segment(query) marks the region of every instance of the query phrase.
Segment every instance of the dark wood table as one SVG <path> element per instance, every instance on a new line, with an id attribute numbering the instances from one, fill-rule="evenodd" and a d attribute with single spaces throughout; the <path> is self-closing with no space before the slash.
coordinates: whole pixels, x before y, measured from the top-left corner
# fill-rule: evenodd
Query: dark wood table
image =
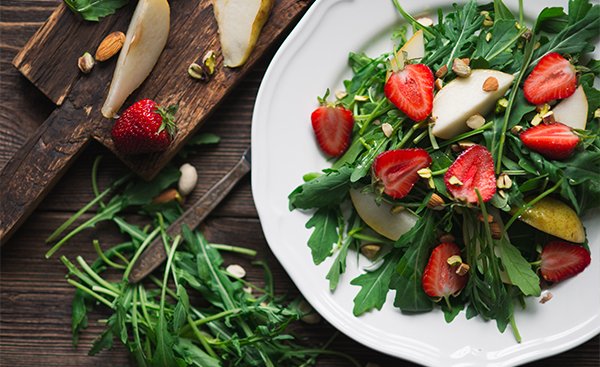
<path id="1" fill-rule="evenodd" d="M 88 347 L 103 327 L 96 321 L 106 315 L 93 312 L 89 328 L 83 333 L 78 349 L 72 347 L 70 329 L 70 306 L 73 289 L 64 280 L 65 270 L 57 257 L 46 261 L 44 254 L 48 248 L 44 241 L 48 234 L 92 198 L 90 175 L 93 159 L 100 154 L 104 155 L 100 183 L 103 187 L 126 171 L 123 165 L 98 143 L 92 143 L 19 231 L 2 249 L 0 275 L 0 366 L 130 366 L 125 348 L 116 343 L 113 349 L 93 357 L 87 356 Z M 1 0 L 0 9 L 0 168 L 4 166 L 13 154 L 48 116 L 55 107 L 11 66 L 11 61 L 18 51 L 58 4 L 59 0 Z M 251 116 L 256 93 L 265 70 L 275 50 L 274 48 L 228 98 L 222 106 L 201 130 L 219 135 L 223 139 L 219 145 L 201 149 L 188 160 L 199 169 L 200 182 L 191 199 L 197 199 L 232 166 L 250 140 Z M 209 240 L 254 248 L 271 265 L 279 292 L 298 296 L 298 291 L 271 253 L 263 236 L 251 194 L 249 179 L 245 179 L 209 218 L 203 228 Z M 529 365 L 531 366 L 599 366 L 600 338 L 597 336 L 577 348 Z M 101 225 L 94 231 L 87 231 L 74 238 L 60 253 L 72 258 L 80 254 L 89 259 L 95 257 L 90 240 L 97 238 L 106 243 L 115 243 L 119 237 L 118 231 L 110 225 Z M 348 353 L 363 363 L 372 362 L 383 366 L 409 366 L 414 364 L 384 355 L 369 349 L 340 334 L 332 345 L 333 349 Z M 299 331 L 317 343 L 324 343 L 336 330 L 323 320 L 317 325 L 298 324 Z M 347 366 L 346 361 L 322 357 L 318 366 Z M 247 266 L 249 281 L 260 281 L 262 275 L 258 269 Z"/>

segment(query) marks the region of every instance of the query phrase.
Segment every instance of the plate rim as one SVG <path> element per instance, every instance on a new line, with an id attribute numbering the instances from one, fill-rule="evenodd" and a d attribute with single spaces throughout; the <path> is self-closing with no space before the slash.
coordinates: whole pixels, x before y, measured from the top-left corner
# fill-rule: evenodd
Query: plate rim
<path id="1" fill-rule="evenodd" d="M 449 362 L 445 355 L 427 356 L 422 353 L 397 353 L 388 348 L 375 344 L 370 340 L 357 336 L 352 328 L 348 327 L 340 318 L 322 305 L 320 300 L 309 291 L 304 283 L 299 280 L 300 276 L 289 260 L 277 246 L 273 245 L 273 235 L 265 226 L 269 211 L 262 199 L 263 195 L 256 183 L 261 182 L 261 175 L 264 171 L 259 168 L 259 160 L 262 155 L 256 143 L 260 132 L 258 129 L 264 116 L 268 114 L 265 109 L 268 104 L 269 93 L 273 93 L 273 81 L 281 71 L 281 59 L 296 51 L 292 48 L 297 43 L 306 42 L 317 25 L 308 30 L 314 18 L 323 17 L 328 10 L 337 3 L 350 1 L 348 0 L 316 0 L 311 6 L 277 51 L 266 70 L 258 91 L 253 111 L 251 139 L 252 161 L 251 181 L 252 193 L 262 229 L 270 249 L 307 301 L 331 324 L 350 338 L 368 347 L 391 356 L 429 365 L 445 365 Z M 552 345 L 551 349 L 541 349 L 522 355 L 515 355 L 511 354 L 505 359 L 485 359 L 486 362 L 497 366 L 520 364 L 555 355 L 577 346 L 589 340 L 600 333 L 600 310 L 585 326 L 585 329 L 574 338 L 570 335 L 560 340 L 566 339 L 562 344 Z M 462 365 L 472 365 L 463 363 L 467 360 L 455 360 Z M 435 3 L 437 0 L 430 0 L 423 3 Z"/>

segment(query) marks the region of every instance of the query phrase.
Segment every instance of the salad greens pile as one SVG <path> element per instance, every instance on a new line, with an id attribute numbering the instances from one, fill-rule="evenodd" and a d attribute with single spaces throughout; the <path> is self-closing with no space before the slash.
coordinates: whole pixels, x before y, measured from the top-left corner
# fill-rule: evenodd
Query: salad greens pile
<path id="1" fill-rule="evenodd" d="M 593 208 L 600 206 L 600 145 L 598 111 L 600 104 L 600 91 L 593 86 L 594 80 L 600 73 L 600 62 L 586 56 L 593 48 L 600 26 L 600 5 L 592 5 L 588 0 L 571 0 L 567 9 L 553 7 L 542 10 L 532 28 L 525 25 L 522 4 L 518 14 L 513 14 L 501 0 L 482 5 L 472 0 L 445 14 L 439 9 L 437 23 L 431 26 L 422 25 L 393 0 L 398 11 L 415 30 L 423 30 L 425 37 L 425 56 L 419 61 L 435 72 L 445 66 L 448 72 L 442 78 L 445 84 L 456 77 L 451 68 L 454 58 L 469 58 L 472 69 L 494 69 L 515 75 L 514 82 L 506 97 L 499 100 L 494 111 L 485 117 L 486 123 L 482 126 L 447 140 L 437 140 L 428 122 L 413 123 L 385 97 L 384 90 L 390 60 L 399 48 L 375 57 L 353 52 L 348 55 L 353 77 L 344 82 L 345 91 L 336 94 L 336 103 L 353 112 L 355 121 L 351 144 L 346 152 L 321 173 L 311 173 L 304 176 L 304 182 L 289 195 L 289 209 L 307 210 L 312 216 L 305 226 L 313 231 L 308 241 L 315 265 L 334 255 L 327 278 L 332 292 L 338 285 L 350 250 L 359 251 L 364 244 L 376 244 L 382 248 L 374 260 L 377 265 L 351 281 L 359 290 L 354 300 L 353 313 L 357 316 L 374 309 L 381 309 L 389 291 L 395 292 L 394 306 L 407 313 L 431 311 L 437 303 L 423 291 L 421 280 L 431 251 L 442 235 L 450 235 L 462 249 L 464 261 L 470 265 L 467 285 L 458 296 L 439 304 L 448 323 L 464 308 L 468 319 L 478 315 L 487 320 L 495 320 L 501 333 L 510 324 L 518 342 L 520 337 L 514 321 L 515 303 L 525 307 L 524 298 L 541 294 L 540 278 L 537 273 L 540 246 L 552 237 L 517 220 L 526 209 L 544 197 L 553 196 L 569 204 L 580 217 Z M 524 146 L 518 135 L 537 116 L 536 106 L 528 103 L 520 85 L 542 57 L 551 52 L 556 52 L 566 56 L 574 65 L 588 100 L 587 130 L 576 130 L 582 141 L 577 152 L 567 160 L 550 160 Z M 490 202 L 470 205 L 454 200 L 447 191 L 443 176 L 464 145 L 484 145 L 494 158 L 496 175 L 505 174 L 512 184 L 498 190 Z M 382 152 L 402 148 L 423 148 L 433 158 L 429 173 L 403 199 L 394 199 L 381 193 L 371 172 L 374 159 Z M 416 225 L 394 242 L 371 230 L 350 204 L 349 193 L 351 189 L 373 193 L 379 202 L 385 202 L 419 216 Z M 502 220 L 502 234 L 494 239 L 489 223 L 477 217 L 487 218 L 489 213 Z M 442 207 L 431 208 L 427 205 L 434 194 L 445 199 Z M 401 46 L 405 41 L 405 26 L 392 36 Z M 384 124 L 390 124 L 394 132 L 387 137 L 382 128 Z"/>
<path id="2" fill-rule="evenodd" d="M 79 256 L 72 260 L 62 255 L 61 260 L 68 270 L 67 280 L 76 290 L 72 304 L 72 321 L 73 343 L 77 344 L 80 333 L 88 326 L 88 312 L 95 307 L 110 311 L 104 331 L 94 342 L 89 354 L 94 355 L 105 349 L 110 349 L 115 339 L 126 346 L 138 366 L 190 366 L 207 367 L 230 366 L 314 366 L 318 356 L 329 355 L 345 358 L 350 365 L 359 366 L 358 362 L 345 354 L 327 349 L 333 338 L 323 346 L 313 347 L 292 332 L 291 324 L 313 312 L 302 299 L 289 301 L 275 293 L 272 275 L 266 263 L 257 260 L 252 264 L 264 268 L 264 286 L 260 287 L 229 272 L 224 266 L 223 251 L 246 256 L 256 256 L 255 250 L 228 245 L 209 243 L 200 231 L 185 228 L 180 236 L 169 238 L 165 230 L 184 212 L 177 201 L 158 204 L 152 201 L 158 194 L 177 183 L 181 172 L 173 166 L 166 167 L 152 182 L 145 182 L 127 175 L 102 192 L 98 189 L 97 176 L 100 158 L 93 165 L 92 182 L 95 198 L 61 226 L 48 238 L 48 242 L 57 242 L 45 256 L 50 257 L 73 236 L 102 222 L 112 222 L 126 238 L 123 242 L 107 248 L 94 239 L 93 245 L 99 257 L 90 262 Z M 166 263 L 149 276 L 147 282 L 129 284 L 128 277 L 134 263 L 148 244 L 157 237 L 162 237 L 168 257 Z M 92 217 L 69 231 L 66 230 L 95 205 L 99 209 Z M 215 143 L 219 137 L 205 134 L 193 139 L 193 144 Z M 143 226 L 130 223 L 126 219 L 133 211 L 145 218 Z M 186 156 L 193 147 L 188 146 Z"/>

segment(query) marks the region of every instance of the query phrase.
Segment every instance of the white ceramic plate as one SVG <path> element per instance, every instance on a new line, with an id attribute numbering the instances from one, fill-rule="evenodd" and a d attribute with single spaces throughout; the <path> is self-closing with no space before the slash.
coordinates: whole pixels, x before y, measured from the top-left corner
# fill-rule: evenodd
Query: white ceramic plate
<path id="1" fill-rule="evenodd" d="M 303 173 L 318 171 L 330 165 L 318 151 L 310 124 L 310 114 L 317 104 L 316 98 L 328 88 L 336 91 L 351 74 L 346 62 L 349 51 L 365 51 L 372 56 L 391 49 L 390 33 L 402 21 L 389 0 L 318 0 L 309 10 L 275 56 L 265 76 L 256 101 L 252 129 L 252 190 L 265 236 L 272 250 L 302 293 L 318 312 L 337 328 L 360 343 L 387 354 L 431 366 L 505 366 L 523 363 L 558 353 L 581 344 L 600 332 L 600 230 L 597 215 L 587 221 L 588 235 L 592 240 L 592 264 L 581 275 L 553 287 L 553 300 L 541 306 L 535 298 L 528 299 L 527 311 L 516 311 L 516 321 L 524 341 L 517 345 L 509 327 L 505 333 L 499 333 L 494 322 L 485 322 L 478 318 L 467 321 L 463 312 L 450 324 L 446 324 L 441 311 L 411 316 L 403 315 L 393 307 L 393 292 L 389 292 L 387 301 L 382 310 L 356 317 L 352 315 L 353 299 L 359 289 L 348 282 L 360 274 L 367 263 L 363 260 L 357 265 L 356 256 L 348 256 L 348 266 L 337 290 L 330 293 L 325 277 L 331 263 L 331 259 L 318 266 L 313 264 L 307 243 L 310 233 L 305 227 L 309 214 L 288 210 L 288 194 L 301 183 Z M 448 7 L 449 1 L 431 0 L 410 1 L 402 0 L 402 5 L 412 14 L 434 13 L 438 7 Z M 566 5 L 566 1 L 526 2 L 527 16 L 534 20 L 543 6 Z M 518 9 L 516 0 L 506 2 L 513 9 Z"/>

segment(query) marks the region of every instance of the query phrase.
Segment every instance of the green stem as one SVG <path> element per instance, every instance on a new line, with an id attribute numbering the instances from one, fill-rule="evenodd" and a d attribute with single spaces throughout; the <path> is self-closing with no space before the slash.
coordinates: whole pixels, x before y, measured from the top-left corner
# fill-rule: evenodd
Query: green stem
<path id="1" fill-rule="evenodd" d="M 240 254 L 247 255 L 253 257 L 257 255 L 257 251 L 255 250 L 242 247 L 235 246 L 223 244 L 218 244 L 210 243 L 212 244 L 208 244 L 213 248 L 222 251 L 226 251 Z"/>
<path id="2" fill-rule="evenodd" d="M 493 126 L 494 122 L 493 121 L 489 121 L 477 129 L 475 129 L 466 133 L 457 136 L 451 139 L 445 141 L 439 145 L 439 148 L 443 148 L 452 144 L 468 138 L 474 136 L 478 135 L 482 133 L 489 128 Z M 430 150 L 432 149 L 427 149 Z"/>
<path id="3" fill-rule="evenodd" d="M 520 72 L 513 82 L 512 90 L 509 97 L 509 101 L 506 109 L 499 142 L 498 147 L 498 151 L 496 165 L 496 174 L 500 174 L 502 167 L 502 160 L 504 152 L 504 146 L 510 117 L 512 110 L 519 88 L 519 86 L 524 75 L 532 58 L 535 41 L 533 35 L 525 47 L 524 60 Z"/>
<path id="4" fill-rule="evenodd" d="M 93 271 L 81 256 L 77 256 L 76 260 L 82 269 L 94 280 L 99 284 L 108 289 L 118 294 L 120 293 L 118 289 L 98 275 L 97 273 Z"/>
<path id="5" fill-rule="evenodd" d="M 126 267 L 127 266 L 116 263 L 109 259 L 101 249 L 99 241 L 95 239 L 91 242 L 93 242 L 93 246 L 96 252 L 102 261 L 103 261 L 108 265 L 116 269 L 125 269 Z"/>
<path id="6" fill-rule="evenodd" d="M 95 292 L 89 288 L 80 283 L 79 283 L 72 279 L 68 279 L 67 282 L 71 285 L 81 290 L 87 294 L 93 297 L 108 307 L 112 309 L 113 307 L 112 303 L 105 298 L 99 295 Z"/>
<path id="7" fill-rule="evenodd" d="M 145 249 L 152 241 L 160 231 L 160 227 L 158 227 L 148 235 L 144 241 L 138 249 L 133 257 L 129 263 L 124 273 L 123 278 L 125 280 L 127 280 L 132 269 L 137 260 L 141 254 Z"/>

